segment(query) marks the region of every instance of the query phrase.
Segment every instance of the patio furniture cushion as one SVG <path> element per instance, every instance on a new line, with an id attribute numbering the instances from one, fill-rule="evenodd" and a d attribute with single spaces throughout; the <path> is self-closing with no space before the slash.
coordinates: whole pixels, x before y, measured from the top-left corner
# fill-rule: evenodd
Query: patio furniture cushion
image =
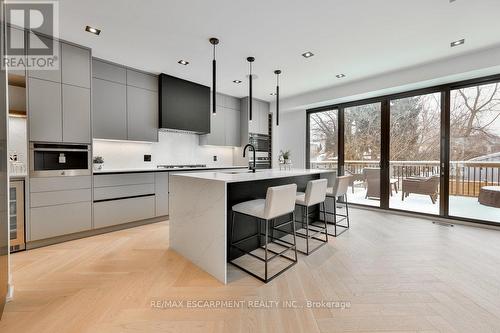
<path id="1" fill-rule="evenodd" d="M 480 204 L 493 207 L 500 208 L 500 186 L 483 186 L 485 187 L 481 187 L 479 195 L 478 200 Z"/>

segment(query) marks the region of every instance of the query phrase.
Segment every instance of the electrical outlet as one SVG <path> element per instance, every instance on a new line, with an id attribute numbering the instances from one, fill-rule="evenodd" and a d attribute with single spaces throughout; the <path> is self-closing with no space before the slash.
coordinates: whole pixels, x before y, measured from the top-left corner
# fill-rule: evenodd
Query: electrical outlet
<path id="1" fill-rule="evenodd" d="M 144 161 L 147 162 L 151 162 L 151 155 L 144 155 Z"/>
<path id="2" fill-rule="evenodd" d="M 213 157 L 213 161 L 216 162 L 217 161 L 217 157 L 215 154 Z"/>

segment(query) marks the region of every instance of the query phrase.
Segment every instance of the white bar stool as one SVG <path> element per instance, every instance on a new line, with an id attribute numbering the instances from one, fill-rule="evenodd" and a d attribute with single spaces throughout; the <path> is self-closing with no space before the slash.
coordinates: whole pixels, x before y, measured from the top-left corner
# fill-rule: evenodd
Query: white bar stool
<path id="1" fill-rule="evenodd" d="M 327 233 L 331 236 L 336 237 L 340 235 L 349 229 L 349 210 L 347 197 L 347 193 L 350 180 L 352 176 L 348 175 L 346 176 L 336 177 L 332 187 L 327 187 L 327 198 L 333 199 L 333 212 L 325 210 L 321 212 L 324 214 L 326 221 L 326 215 L 333 216 L 333 220 L 330 224 L 334 224 L 334 233 Z M 338 197 L 343 199 L 342 203 L 345 205 L 346 213 L 345 215 L 337 213 Z M 337 227 L 345 229 L 338 233 L 337 233 Z M 347 224 L 340 224 L 338 223 L 346 220 Z M 337 217 L 341 217 L 341 220 L 337 219 Z"/>
<path id="2" fill-rule="evenodd" d="M 232 225 L 229 254 L 230 259 L 233 247 L 244 253 L 265 263 L 265 267 L 264 278 L 234 262 L 234 260 L 229 260 L 230 263 L 260 280 L 266 283 L 284 272 L 297 263 L 298 259 L 296 245 L 295 216 L 295 200 L 297 187 L 296 183 L 282 186 L 268 187 L 266 195 L 266 199 L 258 199 L 244 202 L 237 204 L 232 207 Z M 241 214 L 256 218 L 259 227 L 257 233 L 238 240 L 234 240 L 235 220 L 235 214 Z M 264 258 L 241 248 L 238 245 L 256 237 L 259 239 L 259 247 L 265 250 Z M 292 263 L 288 266 L 269 277 L 268 276 L 268 263 L 278 257 L 284 258 Z M 292 242 L 274 237 L 274 230 L 292 236 Z M 281 223 L 275 227 L 275 219 L 291 214 L 291 219 Z M 268 248 L 270 238 L 272 243 L 278 245 L 284 249 L 278 252 Z M 265 223 L 264 246 L 261 245 L 262 236 L 261 225 L 261 220 Z M 295 255 L 293 259 L 289 257 L 284 253 L 293 250 Z M 291 231 L 282 229 L 286 226 L 292 224 Z M 268 235 L 271 228 L 272 236 Z"/>
<path id="3" fill-rule="evenodd" d="M 326 220 L 326 216 L 324 214 L 324 226 L 313 225 L 309 223 L 309 214 L 310 216 L 309 208 L 318 204 L 323 207 L 323 213 L 325 210 L 324 204 L 326 197 L 327 183 L 327 179 L 320 179 L 314 180 L 308 182 L 305 193 L 301 192 L 297 192 L 295 204 L 301 207 L 302 209 L 301 221 L 296 221 L 302 223 L 302 227 L 305 227 L 306 233 L 297 232 L 297 236 L 306 239 L 306 251 L 297 250 L 307 255 L 317 250 L 328 242 L 328 237 Z M 318 246 L 311 250 L 309 248 L 309 241 L 312 239 L 322 241 Z M 325 239 L 322 239 L 315 236 L 319 234 L 325 234 Z"/>

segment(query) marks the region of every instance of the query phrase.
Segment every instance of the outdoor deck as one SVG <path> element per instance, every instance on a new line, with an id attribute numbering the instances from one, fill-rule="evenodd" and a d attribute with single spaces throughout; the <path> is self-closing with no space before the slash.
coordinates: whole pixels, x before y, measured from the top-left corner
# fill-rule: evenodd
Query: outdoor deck
<path id="1" fill-rule="evenodd" d="M 455 216 L 495 222 L 500 223 L 500 208 L 489 207 L 479 204 L 477 197 L 455 196 L 450 196 L 449 212 L 450 216 Z M 439 202 L 433 205 L 428 195 L 411 194 L 403 202 L 401 199 L 401 192 L 397 193 L 393 192 L 389 202 L 390 208 L 395 209 L 439 215 Z M 373 199 L 365 199 L 366 190 L 361 186 L 355 186 L 353 194 L 350 186 L 348 193 L 348 201 L 354 203 L 373 206 L 379 206 L 380 201 Z"/>

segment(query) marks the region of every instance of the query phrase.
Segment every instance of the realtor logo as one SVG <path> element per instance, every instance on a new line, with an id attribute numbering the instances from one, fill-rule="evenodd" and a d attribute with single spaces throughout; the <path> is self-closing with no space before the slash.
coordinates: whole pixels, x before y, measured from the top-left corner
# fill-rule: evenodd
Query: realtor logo
<path id="1" fill-rule="evenodd" d="M 2 10 L 2 14 L 5 20 L 9 25 L 6 32 L 6 43 L 1 45 L 4 49 L 4 59 L 2 59 L 2 68 L 6 68 L 12 70 L 57 70 L 59 67 L 59 44 L 53 40 L 58 38 L 58 1 L 30 1 L 12 0 L 5 2 Z"/>

